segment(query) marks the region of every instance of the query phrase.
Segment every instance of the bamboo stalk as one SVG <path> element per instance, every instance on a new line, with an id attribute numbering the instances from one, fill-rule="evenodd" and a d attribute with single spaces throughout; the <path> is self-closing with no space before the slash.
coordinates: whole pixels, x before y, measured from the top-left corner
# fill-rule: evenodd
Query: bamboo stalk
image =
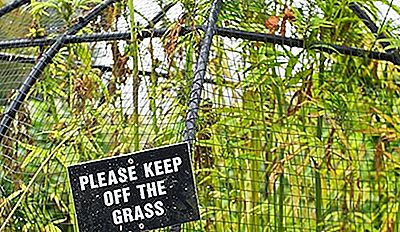
<path id="1" fill-rule="evenodd" d="M 322 224 L 321 226 L 322 218 L 322 195 L 321 182 L 320 171 L 320 167 L 315 163 L 315 181 L 316 199 L 316 223 L 316 231 L 318 232 L 322 231 Z"/>
<path id="2" fill-rule="evenodd" d="M 314 164 L 315 168 L 315 172 L 316 204 L 316 231 L 318 232 L 322 231 L 322 224 L 321 226 L 322 218 L 322 189 L 321 184 L 320 169 L 320 165 L 319 165 L 315 162 Z M 318 85 L 319 89 L 322 89 L 322 86 L 324 82 L 324 79 L 323 74 L 325 70 L 324 65 L 326 59 L 322 54 L 320 57 L 319 71 L 318 80 Z M 323 117 L 319 116 L 317 120 L 317 130 L 316 132 L 318 137 L 321 142 L 323 138 L 322 135 L 323 121 Z"/>
<path id="3" fill-rule="evenodd" d="M 400 227 L 400 204 L 398 201 L 397 206 L 397 208 L 396 217 L 394 225 L 394 231 L 399 231 Z M 398 190 L 399 181 L 396 181 L 395 186 L 395 192 L 398 193 L 398 192 L 399 188 Z M 398 176 L 397 172 L 395 175 Z M 396 194 L 398 195 L 400 194 Z"/>
<path id="4" fill-rule="evenodd" d="M 150 54 L 152 63 L 151 64 L 151 71 L 150 80 L 151 84 L 150 91 L 150 97 L 149 95 L 150 101 L 150 110 L 152 114 L 152 126 L 156 137 L 158 135 L 159 131 L 159 129 L 157 117 L 157 110 L 156 99 L 158 80 L 156 71 L 157 63 L 156 59 L 154 57 L 153 42 L 151 38 L 150 40 L 149 50 Z"/>
<path id="5" fill-rule="evenodd" d="M 133 130 L 133 139 L 134 151 L 138 151 L 139 149 L 140 138 L 139 137 L 139 104 L 138 106 L 139 98 L 139 90 L 140 82 L 138 70 L 139 63 L 138 58 L 138 51 L 137 28 L 135 24 L 135 20 L 134 15 L 135 14 L 134 7 L 134 0 L 128 0 L 128 5 L 130 20 L 130 30 L 131 36 L 129 54 L 131 56 L 133 65 L 132 75 L 133 81 L 132 93 L 133 101 L 133 112 L 132 116 Z"/>
<path id="6" fill-rule="evenodd" d="M 279 196 L 278 201 L 278 221 L 277 219 L 278 226 L 278 230 L 279 232 L 283 232 L 285 231 L 283 223 L 284 223 L 284 171 L 284 166 L 283 168 L 284 163 L 282 163 L 282 172 L 279 177 L 279 181 L 278 196 Z M 275 82 L 273 87 L 276 95 L 277 104 L 278 110 L 279 124 L 283 125 L 283 105 L 284 103 L 282 98 L 282 94 L 280 88 L 281 87 L 277 85 L 279 84 Z M 282 160 L 284 159 L 284 153 L 282 149 L 279 153 L 279 159 Z"/>

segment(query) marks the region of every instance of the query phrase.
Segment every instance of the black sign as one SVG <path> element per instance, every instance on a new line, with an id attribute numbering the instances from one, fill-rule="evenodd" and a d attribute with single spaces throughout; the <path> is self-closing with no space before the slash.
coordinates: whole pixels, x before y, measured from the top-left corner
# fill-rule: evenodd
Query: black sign
<path id="1" fill-rule="evenodd" d="M 175 145 L 149 150 L 143 152 L 82 163 L 68 167 L 68 171 L 75 205 L 75 211 L 80 232 L 119 231 L 141 231 L 150 230 L 199 219 L 199 210 L 192 169 L 189 147 L 187 143 L 181 143 Z"/>

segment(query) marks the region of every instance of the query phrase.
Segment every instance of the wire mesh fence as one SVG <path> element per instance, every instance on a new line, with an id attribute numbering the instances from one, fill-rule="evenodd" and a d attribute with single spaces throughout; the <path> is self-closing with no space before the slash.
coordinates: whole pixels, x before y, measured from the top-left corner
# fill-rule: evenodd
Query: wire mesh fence
<path id="1" fill-rule="evenodd" d="M 177 231 L 397 231 L 400 225 L 398 180 L 399 170 L 399 86 L 398 23 L 399 5 L 394 1 L 364 1 L 359 3 L 344 1 L 208 1 L 134 1 L 133 8 L 129 2 L 65 1 L 55 0 L 21 4 L 12 11 L 0 7 L 0 103 L 2 112 L 0 162 L 0 231 L 77 231 L 66 166 L 79 162 L 118 155 L 187 140 L 192 143 L 193 160 L 201 214 L 201 221 L 174 226 L 166 230 Z"/>

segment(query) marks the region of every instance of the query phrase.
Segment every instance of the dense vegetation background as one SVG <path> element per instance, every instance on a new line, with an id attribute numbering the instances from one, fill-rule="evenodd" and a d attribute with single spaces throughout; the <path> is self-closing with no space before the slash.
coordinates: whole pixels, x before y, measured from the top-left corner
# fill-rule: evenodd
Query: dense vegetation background
<path id="1" fill-rule="evenodd" d="M 214 36 L 203 92 L 193 156 L 202 220 L 183 226 L 187 231 L 398 231 L 400 224 L 399 182 L 400 168 L 399 67 L 389 62 L 320 52 L 316 49 L 313 41 L 360 48 L 373 51 L 388 51 L 399 47 L 399 22 L 391 20 L 382 6 L 387 6 L 395 16 L 400 14 L 400 6 L 397 1 L 377 0 L 352 1 L 342 0 L 273 1 L 255 0 L 229 1 L 225 0 L 216 26 L 246 31 L 265 33 L 304 39 L 306 45 L 304 49 L 220 36 Z M 0 147 L 0 222 L 6 231 L 73 231 L 76 224 L 66 173 L 66 165 L 183 141 L 189 93 L 203 34 L 198 29 L 179 37 L 180 30 L 205 24 L 211 4 L 209 0 L 180 0 L 159 23 L 146 28 L 152 15 L 171 2 L 128 0 L 114 4 L 78 34 L 128 31 L 133 36 L 129 41 L 112 40 L 105 42 L 67 44 L 58 53 L 29 93 L 29 97 L 19 111 Z M 32 1 L 29 5 L 0 18 L 0 39 L 54 37 L 67 29 L 101 0 L 50 0 L 46 1 Z M 2 112 L 17 93 L 17 89 L 46 47 L 0 49 L 2 54 L 34 57 L 32 62 L 17 62 L 15 57 L 7 61 L 0 60 L 0 100 Z M 349 7 L 350 2 L 358 2 L 378 25 L 379 33 L 372 33 Z M 161 38 L 140 38 L 140 32 L 153 28 L 169 28 Z M 390 42 L 391 46 L 383 47 L 381 42 Z M 379 34 L 385 34 L 388 39 L 382 39 Z"/>

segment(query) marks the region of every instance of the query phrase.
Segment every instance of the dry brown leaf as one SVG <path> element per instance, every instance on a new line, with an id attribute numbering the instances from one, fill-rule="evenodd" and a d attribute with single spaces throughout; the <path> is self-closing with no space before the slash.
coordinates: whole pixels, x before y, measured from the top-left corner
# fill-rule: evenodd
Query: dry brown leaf
<path id="1" fill-rule="evenodd" d="M 327 143 L 325 147 L 325 156 L 327 167 L 327 168 L 329 171 L 334 170 L 334 168 L 331 161 L 332 153 L 332 146 L 334 139 L 334 134 L 336 130 L 335 128 L 332 128 L 330 133 L 328 139 Z"/>
<path id="2" fill-rule="evenodd" d="M 266 20 L 265 25 L 268 30 L 269 28 L 270 33 L 275 33 L 273 32 L 277 31 L 279 25 L 280 19 L 278 16 L 271 16 Z"/>
<path id="3" fill-rule="evenodd" d="M 283 20 L 282 23 L 280 32 L 281 36 L 283 36 L 284 37 L 286 33 L 286 20 Z"/>
<path id="4" fill-rule="evenodd" d="M 115 21 L 119 16 L 117 15 L 119 11 L 118 8 L 119 7 L 109 7 L 104 13 L 104 14 L 102 17 L 106 18 L 100 22 L 100 24 L 103 28 L 106 31 L 110 30 L 113 26 L 115 22 Z"/>
<path id="5" fill-rule="evenodd" d="M 114 62 L 113 69 L 113 73 L 119 83 L 124 84 L 126 83 L 127 77 L 130 73 L 131 75 L 131 70 L 129 69 L 128 64 L 129 56 L 125 55 L 119 54 L 117 58 Z"/>
<path id="6" fill-rule="evenodd" d="M 293 21 L 295 20 L 295 16 L 293 12 L 290 8 L 286 7 L 285 6 L 283 19 L 286 20 Z"/>
<path id="7" fill-rule="evenodd" d="M 178 21 L 168 33 L 165 37 L 164 46 L 167 56 L 170 61 L 172 60 L 172 57 L 175 52 L 178 42 L 178 38 L 182 29 L 183 25 L 184 27 L 185 19 L 183 18 L 179 18 Z"/>
<path id="8" fill-rule="evenodd" d="M 295 16 L 292 10 L 287 7 L 285 7 L 283 14 L 283 20 L 282 18 L 281 28 L 280 32 L 281 36 L 285 36 L 286 32 L 286 23 L 288 19 L 291 22 L 295 20 Z"/>
<path id="9" fill-rule="evenodd" d="M 287 114 L 290 116 L 297 112 L 305 102 L 305 101 L 310 100 L 312 100 L 312 89 L 313 83 L 310 77 L 302 87 L 301 89 L 295 92 L 290 101 L 290 103 Z M 295 101 L 295 100 L 297 100 L 296 104 Z"/>

